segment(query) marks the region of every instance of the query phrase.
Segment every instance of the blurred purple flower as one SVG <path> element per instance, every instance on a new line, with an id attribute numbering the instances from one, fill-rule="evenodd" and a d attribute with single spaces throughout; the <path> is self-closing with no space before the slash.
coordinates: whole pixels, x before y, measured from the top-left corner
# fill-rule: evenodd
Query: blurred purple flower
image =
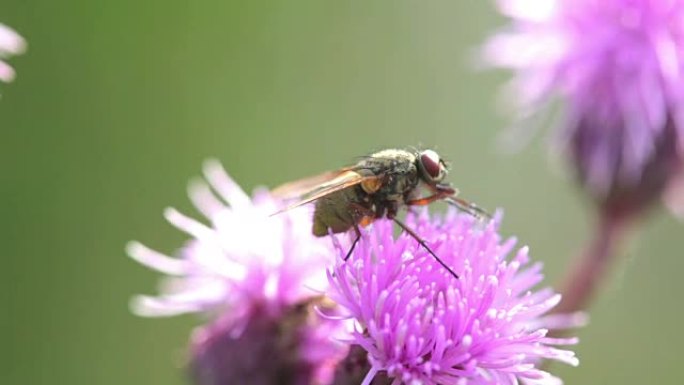
<path id="1" fill-rule="evenodd" d="M 271 217 L 282 205 L 266 191 L 259 191 L 251 198 L 228 176 L 218 162 L 210 161 L 205 164 L 204 172 L 208 185 L 201 180 L 191 184 L 189 194 L 195 206 L 209 220 L 209 226 L 185 216 L 173 209 L 167 209 L 164 214 L 169 222 L 193 237 L 180 252 L 180 258 L 172 258 L 152 250 L 136 242 L 129 244 L 128 255 L 142 264 L 172 276 L 164 280 L 159 297 L 137 296 L 132 301 L 132 310 L 140 316 L 167 316 L 185 313 L 204 313 L 214 320 L 194 332 L 192 340 L 192 369 L 199 383 L 207 385 L 225 384 L 240 378 L 242 384 L 256 384 L 289 383 L 293 384 L 326 383 L 331 379 L 334 360 L 345 352 L 345 347 L 331 336 L 340 331 L 340 323 L 320 317 L 312 311 L 314 307 L 327 308 L 333 306 L 320 295 L 328 287 L 325 270 L 336 254 L 329 239 L 314 237 L 311 232 L 311 213 L 306 210 L 293 210 Z"/>
<path id="2" fill-rule="evenodd" d="M 328 276 L 331 286 L 330 297 L 348 311 L 358 324 L 352 340 L 366 350 L 371 368 L 362 384 L 369 385 L 376 375 L 386 375 L 395 380 L 392 384 L 540 384 L 557 384 L 561 381 L 538 367 L 541 360 L 551 359 L 577 366 L 578 361 L 573 352 L 553 346 L 577 343 L 575 338 L 561 339 L 547 337 L 548 329 L 578 326 L 581 316 L 544 315 L 560 301 L 560 296 L 548 288 L 532 291 L 533 287 L 542 281 L 541 263 L 529 265 L 528 250 L 525 246 L 518 250 L 510 261 L 505 258 L 514 249 L 515 239 L 502 242 L 497 229 L 500 217 L 483 228 L 471 217 L 450 211 L 444 219 L 431 218 L 426 214 L 408 218 L 409 224 L 431 244 L 437 254 L 460 274 L 460 279 L 456 279 L 442 267 L 412 238 L 404 234 L 394 237 L 391 221 L 377 221 L 358 246 L 347 263 L 340 262 Z M 338 251 L 342 256 L 347 250 L 341 246 Z"/>
<path id="3" fill-rule="evenodd" d="M 0 22 L 0 81 L 11 82 L 15 77 L 15 71 L 3 60 L 13 55 L 17 55 L 23 53 L 26 48 L 26 43 L 24 39 L 12 29 Z"/>
<path id="4" fill-rule="evenodd" d="M 641 209 L 660 197 L 673 176 L 682 171 L 684 160 L 684 0 L 498 0 L 499 10 L 513 20 L 512 25 L 491 38 L 484 48 L 484 60 L 491 65 L 512 69 L 516 73 L 509 90 L 522 119 L 546 109 L 552 98 L 558 96 L 565 102 L 564 115 L 560 136 L 574 162 L 581 181 L 592 195 L 611 211 Z"/>

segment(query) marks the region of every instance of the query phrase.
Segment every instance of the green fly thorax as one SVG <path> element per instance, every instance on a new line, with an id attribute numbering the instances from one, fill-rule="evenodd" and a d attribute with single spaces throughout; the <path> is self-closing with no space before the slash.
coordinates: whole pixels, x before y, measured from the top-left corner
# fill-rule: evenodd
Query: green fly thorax
<path id="1" fill-rule="evenodd" d="M 374 153 L 360 161 L 357 165 L 358 169 L 376 175 L 384 175 L 383 186 L 373 194 L 379 198 L 376 199 L 399 200 L 405 195 L 416 189 L 420 181 L 418 169 L 416 163 L 416 157 L 414 153 L 404 150 L 390 149 Z"/>

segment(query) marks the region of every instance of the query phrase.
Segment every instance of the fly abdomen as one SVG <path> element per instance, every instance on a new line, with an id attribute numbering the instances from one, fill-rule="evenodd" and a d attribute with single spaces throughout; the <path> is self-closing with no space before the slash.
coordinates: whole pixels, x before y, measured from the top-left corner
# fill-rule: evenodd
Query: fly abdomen
<path id="1" fill-rule="evenodd" d="M 365 215 L 354 207 L 366 207 L 362 199 L 363 193 L 358 186 L 354 186 L 323 197 L 316 201 L 313 220 L 313 234 L 319 237 L 328 235 L 332 230 L 332 233 L 340 233 L 348 231 L 356 225 Z"/>

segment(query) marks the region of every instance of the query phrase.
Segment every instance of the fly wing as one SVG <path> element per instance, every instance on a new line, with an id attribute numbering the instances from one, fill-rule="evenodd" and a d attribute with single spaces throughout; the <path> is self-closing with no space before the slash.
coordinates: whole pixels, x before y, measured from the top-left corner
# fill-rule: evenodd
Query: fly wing
<path id="1" fill-rule="evenodd" d="M 273 214 L 274 215 L 284 212 L 309 203 L 333 193 L 359 184 L 366 181 L 378 181 L 382 176 L 374 175 L 362 175 L 361 173 L 348 169 L 342 171 L 323 174 L 302 180 L 289 183 L 275 189 L 276 195 L 281 196 L 293 196 L 292 192 L 299 191 L 298 200 Z M 311 181 L 318 181 L 321 183 L 315 184 Z"/>
<path id="2" fill-rule="evenodd" d="M 320 174 L 305 178 L 282 184 L 271 191 L 271 194 L 276 197 L 285 200 L 299 198 L 310 193 L 315 190 L 328 183 L 345 172 L 350 170 L 347 168 L 339 170 L 329 171 Z"/>

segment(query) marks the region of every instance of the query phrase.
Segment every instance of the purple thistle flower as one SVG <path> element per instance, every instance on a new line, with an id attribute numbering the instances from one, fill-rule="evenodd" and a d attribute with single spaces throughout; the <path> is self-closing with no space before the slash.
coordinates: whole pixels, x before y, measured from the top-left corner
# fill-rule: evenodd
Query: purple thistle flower
<path id="1" fill-rule="evenodd" d="M 264 385 L 276 383 L 291 384 L 327 383 L 331 380 L 336 360 L 344 356 L 346 347 L 331 337 L 341 332 L 342 324 L 320 317 L 313 310 L 315 306 L 334 313 L 333 305 L 320 294 L 327 288 L 326 268 L 336 254 L 329 239 L 313 237 L 311 213 L 306 210 L 293 210 L 271 217 L 283 205 L 266 191 L 259 191 L 251 198 L 228 176 L 218 162 L 208 161 L 203 171 L 208 184 L 198 180 L 191 184 L 189 194 L 195 206 L 208 219 L 208 225 L 187 217 L 173 209 L 166 209 L 165 217 L 172 224 L 194 237 L 179 252 L 179 258 L 173 258 L 152 250 L 136 242 L 129 244 L 128 255 L 142 264 L 169 275 L 164 282 L 159 296 L 136 296 L 131 303 L 132 311 L 141 316 L 168 316 L 186 313 L 204 313 L 214 320 L 193 333 L 191 344 L 191 367 L 199 384 L 210 385 L 234 383 Z"/>
<path id="2" fill-rule="evenodd" d="M 24 52 L 26 48 L 26 43 L 24 39 L 12 29 L 0 22 L 0 81 L 6 82 L 10 82 L 14 79 L 16 74 L 12 67 L 11 67 L 3 60 L 11 56 L 20 54 Z"/>
<path id="3" fill-rule="evenodd" d="M 575 338 L 562 339 L 547 337 L 548 330 L 578 326 L 582 317 L 565 315 L 544 316 L 560 301 L 560 296 L 547 288 L 533 291 L 533 287 L 542 281 L 541 263 L 529 264 L 528 249 L 524 246 L 507 259 L 515 244 L 514 238 L 503 242 L 497 231 L 500 216 L 483 228 L 472 217 L 451 211 L 443 218 L 430 219 L 426 212 L 417 219 L 409 215 L 408 222 L 461 277 L 456 279 L 442 267 L 413 239 L 405 234 L 395 237 L 391 221 L 377 221 L 363 239 L 346 263 L 341 262 L 327 275 L 331 285 L 330 297 L 345 309 L 357 323 L 352 342 L 366 349 L 371 368 L 362 384 L 368 385 L 378 373 L 394 379 L 393 384 L 519 384 L 558 384 L 559 380 L 537 366 L 542 359 L 551 359 L 577 366 L 578 361 L 573 352 L 554 347 L 577 343 Z M 341 246 L 338 251 L 343 256 L 347 250 Z"/>
<path id="4" fill-rule="evenodd" d="M 684 164 L 684 0 L 498 0 L 500 11 L 513 20 L 509 28 L 491 38 L 484 48 L 485 62 L 497 66 L 511 69 L 516 72 L 510 89 L 523 119 L 546 108 L 552 98 L 559 97 L 564 103 L 564 116 L 559 135 L 574 163 L 581 182 L 603 207 L 614 212 L 637 211 L 661 196 L 674 175 L 681 172 Z"/>

